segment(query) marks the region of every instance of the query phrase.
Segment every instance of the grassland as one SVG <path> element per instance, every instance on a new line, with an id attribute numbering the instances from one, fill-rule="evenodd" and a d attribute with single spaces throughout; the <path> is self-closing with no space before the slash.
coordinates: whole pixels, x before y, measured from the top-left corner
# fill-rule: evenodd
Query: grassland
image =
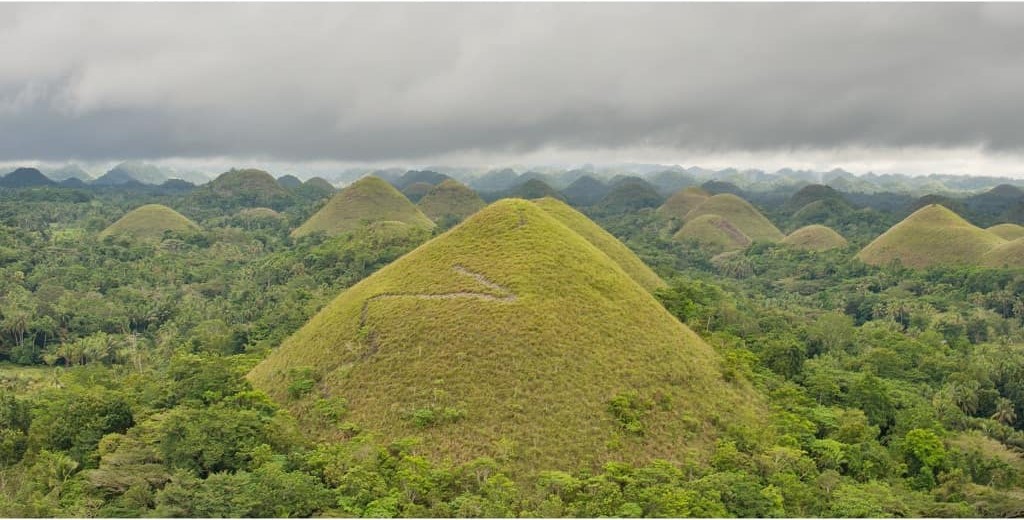
<path id="1" fill-rule="evenodd" d="M 981 259 L 981 265 L 988 267 L 994 267 L 998 268 L 1007 267 L 1024 267 L 1024 238 L 1019 238 L 999 245 L 993 248 L 984 254 Z"/>
<path id="2" fill-rule="evenodd" d="M 980 263 L 984 254 L 1006 241 L 998 236 L 971 224 L 952 211 L 940 205 L 932 204 L 918 210 L 874 240 L 858 253 L 858 257 L 867 264 L 884 265 L 896 260 L 909 267 L 922 268 L 934 265 L 976 265 Z"/>
<path id="3" fill-rule="evenodd" d="M 710 194 L 703 190 L 697 187 L 689 187 L 676 192 L 656 210 L 657 215 L 664 219 L 676 219 L 681 220 L 685 218 L 687 214 L 709 198 Z"/>
<path id="4" fill-rule="evenodd" d="M 485 204 L 475 191 L 453 179 L 447 179 L 439 184 L 431 187 L 418 203 L 420 210 L 429 218 L 435 221 L 445 218 L 454 218 L 460 221 L 483 208 Z"/>
<path id="5" fill-rule="evenodd" d="M 684 241 L 693 241 L 715 252 L 730 251 L 740 249 L 750 245 L 751 239 L 742 231 L 735 226 L 727 219 L 718 215 L 705 214 L 687 221 L 679 231 L 673 236 L 673 240 Z"/>
<path id="6" fill-rule="evenodd" d="M 703 215 L 717 215 L 724 218 L 753 241 L 779 242 L 784 236 L 778 228 L 747 201 L 733 194 L 727 193 L 722 193 L 710 197 L 688 213 L 685 218 L 687 222 Z"/>
<path id="7" fill-rule="evenodd" d="M 847 240 L 838 233 L 827 226 L 819 225 L 808 225 L 794 231 L 782 240 L 783 244 L 802 250 L 821 251 L 843 247 L 847 245 Z"/>
<path id="8" fill-rule="evenodd" d="M 197 225 L 179 213 L 168 207 L 157 204 L 148 204 L 135 209 L 125 215 L 102 231 L 99 236 L 103 238 L 110 236 L 125 236 L 140 240 L 160 240 L 166 231 L 186 231 L 192 229 L 198 229 Z"/>
<path id="9" fill-rule="evenodd" d="M 322 209 L 313 215 L 303 224 L 292 232 L 292 237 L 299 237 L 321 231 L 333 235 L 363 227 L 373 222 L 388 221 L 402 222 L 416 228 L 429 229 L 434 226 L 433 222 L 395 188 L 387 182 L 374 176 L 368 176 L 362 178 L 333 196 Z"/>
<path id="10" fill-rule="evenodd" d="M 1024 238 L 1024 226 L 1011 223 L 1003 223 L 986 228 L 986 230 L 1006 240 L 1015 240 L 1020 238 Z"/>
<path id="11" fill-rule="evenodd" d="M 318 398 L 345 398 L 350 420 L 388 441 L 417 435 L 426 454 L 460 463 L 480 456 L 509 457 L 520 470 L 593 468 L 609 460 L 641 462 L 659 458 L 679 462 L 705 456 L 721 428 L 729 424 L 758 425 L 760 400 L 746 382 L 725 380 L 717 353 L 670 314 L 613 259 L 536 204 L 522 200 L 503 200 L 485 208 L 448 232 L 417 248 L 340 295 L 249 374 L 251 381 L 306 421 L 305 426 L 324 437 L 339 437 L 343 433 L 314 419 Z M 287 391 L 298 373 L 316 383 L 308 394 L 296 398 Z M 623 422 L 622 409 L 635 419 Z"/>

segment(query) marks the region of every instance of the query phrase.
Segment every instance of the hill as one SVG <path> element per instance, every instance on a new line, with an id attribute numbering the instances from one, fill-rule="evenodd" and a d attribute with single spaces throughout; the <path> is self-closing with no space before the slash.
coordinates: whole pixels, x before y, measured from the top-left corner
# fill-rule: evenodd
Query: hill
<path id="1" fill-rule="evenodd" d="M 474 189 L 480 192 L 499 192 L 512 189 L 519 183 L 519 176 L 514 170 L 506 168 L 499 170 L 492 170 L 478 177 L 471 179 L 468 184 Z"/>
<path id="2" fill-rule="evenodd" d="M 675 233 L 672 239 L 680 241 L 693 241 L 716 252 L 741 249 L 749 245 L 753 241 L 746 234 L 726 219 L 718 215 L 706 214 L 694 218 L 687 221 L 680 230 Z"/>
<path id="3" fill-rule="evenodd" d="M 999 245 L 991 249 L 982 256 L 980 264 L 986 267 L 1001 268 L 1008 267 L 1012 268 L 1019 267 L 1024 267 L 1024 238 L 1018 238 Z"/>
<path id="4" fill-rule="evenodd" d="M 314 177 L 307 180 L 300 185 L 291 190 L 296 196 L 309 201 L 314 201 L 329 197 L 336 192 L 335 188 L 325 179 L 318 177 Z"/>
<path id="5" fill-rule="evenodd" d="M 784 237 L 781 231 L 748 202 L 733 194 L 723 193 L 710 197 L 687 214 L 684 220 L 688 221 L 703 215 L 717 215 L 724 218 L 730 223 L 754 241 L 766 241 L 777 242 Z"/>
<path id="6" fill-rule="evenodd" d="M 550 197 L 563 200 L 563 196 L 549 185 L 543 181 L 538 179 L 530 179 L 525 182 L 501 194 L 500 198 L 510 198 L 537 199 L 546 197 Z"/>
<path id="7" fill-rule="evenodd" d="M 432 459 L 465 462 L 482 456 L 501 457 L 511 446 L 516 454 L 512 462 L 522 470 L 598 468 L 606 461 L 639 463 L 658 458 L 679 462 L 710 450 L 721 429 L 737 424 L 756 428 L 758 399 L 746 383 L 728 382 L 721 373 L 719 355 L 665 309 L 604 253 L 533 203 L 522 200 L 503 200 L 483 209 L 452 230 L 424 244 L 341 294 L 248 374 L 252 383 L 306 421 L 305 427 L 326 438 L 339 438 L 343 432 L 314 418 L 317 401 L 324 398 L 345 398 L 348 419 L 387 442 L 413 436 L 423 439 L 417 449 Z"/>
<path id="8" fill-rule="evenodd" d="M 168 207 L 157 204 L 148 204 L 135 209 L 125 215 L 102 231 L 99 235 L 101 239 L 110 236 L 125 236 L 140 240 L 160 240 L 166 231 L 176 231 L 199 230 L 197 225 L 179 213 Z"/>
<path id="9" fill-rule="evenodd" d="M 679 171 L 671 170 L 666 170 L 648 176 L 647 180 L 658 189 L 659 193 L 667 195 L 675 193 L 687 187 L 696 185 L 697 181 L 693 176 Z"/>
<path id="10" fill-rule="evenodd" d="M 644 208 L 655 208 L 662 204 L 664 199 L 653 185 L 643 179 L 636 177 L 631 177 L 622 180 L 614 185 L 607 195 L 596 204 L 595 209 L 604 213 L 625 213 L 635 211 Z"/>
<path id="11" fill-rule="evenodd" d="M 95 180 L 92 184 L 101 185 L 117 185 L 129 183 L 136 181 L 143 184 L 158 185 L 162 183 L 170 178 L 166 171 L 155 165 L 140 162 L 128 161 L 117 165 L 106 173 Z"/>
<path id="12" fill-rule="evenodd" d="M 783 239 L 782 243 L 802 250 L 821 251 L 847 246 L 847 240 L 835 231 L 828 227 L 821 225 L 809 225 L 796 230 Z"/>
<path id="13" fill-rule="evenodd" d="M 302 185 L 302 181 L 298 178 L 292 175 L 288 174 L 289 175 L 284 175 L 276 179 L 277 183 L 282 187 L 288 189 L 293 189 L 298 187 Z"/>
<path id="14" fill-rule="evenodd" d="M 215 179 L 197 189 L 189 195 L 189 203 L 204 208 L 268 207 L 276 210 L 280 210 L 295 203 L 295 196 L 288 190 L 281 186 L 275 178 L 267 172 L 256 169 L 233 169 L 220 175 Z"/>
<path id="15" fill-rule="evenodd" d="M 446 219 L 459 222 L 483 208 L 486 204 L 472 189 L 453 179 L 448 179 L 433 187 L 422 197 L 418 204 L 419 209 L 429 218 L 436 222 Z"/>
<path id="16" fill-rule="evenodd" d="M 693 186 L 677 191 L 656 210 L 657 215 L 661 218 L 668 220 L 674 218 L 682 221 L 688 213 L 710 197 L 710 194 L 699 188 Z"/>
<path id="17" fill-rule="evenodd" d="M 730 193 L 742 197 L 744 194 L 742 189 L 738 186 L 732 183 L 724 181 L 712 180 L 703 183 L 700 187 L 705 191 L 714 195 L 726 193 Z"/>
<path id="18" fill-rule="evenodd" d="M 416 203 L 425 196 L 428 192 L 434 188 L 434 185 L 424 182 L 415 182 L 406 186 L 400 190 L 410 201 Z"/>
<path id="19" fill-rule="evenodd" d="M 357 229 L 373 222 L 388 221 L 402 222 L 414 227 L 428 229 L 433 227 L 433 222 L 428 218 L 392 185 L 382 179 L 372 176 L 367 176 L 348 186 L 331 198 L 323 208 L 313 215 L 303 224 L 291 233 L 294 238 L 320 231 L 333 235 Z"/>
<path id="20" fill-rule="evenodd" d="M 0 178 L 0 187 L 9 188 L 22 188 L 52 186 L 58 185 L 54 181 L 48 178 L 37 169 L 33 168 L 17 168 L 17 169 L 1 177 Z"/>
<path id="21" fill-rule="evenodd" d="M 49 178 L 55 181 L 62 181 L 73 178 L 79 179 L 83 181 L 87 181 L 92 180 L 92 176 L 77 164 L 68 164 L 68 165 L 45 172 L 45 175 Z"/>
<path id="22" fill-rule="evenodd" d="M 584 175 L 574 181 L 561 192 L 567 202 L 575 206 L 590 206 L 596 204 L 608 194 L 612 187 L 589 175 Z"/>
<path id="23" fill-rule="evenodd" d="M 1003 223 L 986 228 L 986 230 L 1006 240 L 1015 240 L 1020 238 L 1024 238 L 1024 226 L 1010 223 Z"/>
<path id="24" fill-rule="evenodd" d="M 991 249 L 1005 242 L 1002 238 L 971 224 L 952 211 L 940 205 L 930 205 L 918 210 L 874 240 L 858 253 L 858 257 L 867 264 L 882 265 L 898 259 L 904 266 L 920 268 L 936 265 L 975 265 L 979 263 L 983 255 Z"/>
<path id="25" fill-rule="evenodd" d="M 415 183 L 425 183 L 433 186 L 452 178 L 447 175 L 432 171 L 427 170 L 421 171 L 412 170 L 405 173 L 394 182 L 392 184 L 401 191 L 408 186 Z"/>
<path id="26" fill-rule="evenodd" d="M 561 201 L 547 197 L 533 201 L 536 205 L 563 224 L 584 238 L 612 259 L 636 282 L 649 291 L 657 289 L 665 286 L 665 282 L 637 257 L 636 254 L 611 234 L 583 214 Z"/>
<path id="27" fill-rule="evenodd" d="M 818 184 L 812 184 L 803 187 L 791 196 L 784 206 L 788 211 L 797 211 L 811 203 L 824 200 L 833 201 L 843 201 L 844 199 L 840 193 L 830 186 Z"/>

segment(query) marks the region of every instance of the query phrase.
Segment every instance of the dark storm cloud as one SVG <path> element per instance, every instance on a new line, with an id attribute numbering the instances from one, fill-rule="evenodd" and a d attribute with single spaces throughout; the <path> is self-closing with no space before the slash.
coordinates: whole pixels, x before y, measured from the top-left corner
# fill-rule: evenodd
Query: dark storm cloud
<path id="1" fill-rule="evenodd" d="M 543 148 L 602 150 L 641 147 L 686 150 L 757 150 L 984 146 L 993 151 L 1021 152 L 1024 146 L 1024 6 L 971 4 L 308 4 L 296 5 L 228 4 L 2 5 L 0 16 L 0 159 L 88 159 L 234 156 L 292 160 L 407 160 L 456 154 L 523 153 Z"/>

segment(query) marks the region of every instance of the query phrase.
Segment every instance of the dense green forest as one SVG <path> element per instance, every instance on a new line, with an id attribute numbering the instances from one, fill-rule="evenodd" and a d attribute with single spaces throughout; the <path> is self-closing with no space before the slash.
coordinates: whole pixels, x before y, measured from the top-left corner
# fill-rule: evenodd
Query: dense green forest
<path id="1" fill-rule="evenodd" d="M 239 189 L 73 189 L 65 187 L 0 188 L 0 516 L 258 516 L 475 517 L 526 516 L 876 517 L 881 516 L 1020 517 L 1024 508 L 1024 270 L 948 264 L 912 270 L 895 261 L 871 266 L 857 258 L 858 251 L 917 208 L 884 209 L 892 193 L 859 194 L 855 204 L 829 196 L 787 205 L 795 189 L 775 199 L 749 197 L 783 234 L 812 223 L 836 229 L 849 244 L 817 252 L 759 240 L 725 254 L 679 239 L 656 209 L 666 197 L 631 180 L 624 188 L 580 209 L 629 247 L 667 283 L 653 292 L 662 305 L 715 349 L 725 377 L 750 384 L 766 402 L 765 424 L 729 423 L 704 454 L 634 465 L 612 459 L 578 467 L 524 471 L 516 445 L 464 463 L 433 457 L 422 435 L 386 442 L 351 418 L 345 398 L 316 400 L 301 418 L 251 385 L 246 374 L 341 292 L 453 226 L 455 219 L 439 219 L 435 228 L 363 226 L 333 235 L 317 232 L 294 237 L 292 231 L 327 205 L 329 193 L 280 188 L 262 198 Z M 167 205 L 193 224 L 148 241 L 101 233 L 125 214 L 145 204 Z M 643 436 L 647 417 L 669 404 L 637 394 L 608 395 L 607 413 L 621 424 L 624 441 Z M 425 432 L 461 418 L 458 407 L 417 410 L 412 419 Z M 316 381 L 297 371 L 285 393 L 302 397 Z M 972 205 L 987 227 L 1007 210 Z M 328 437 L 305 434 L 310 421 L 336 433 Z M 531 197 L 549 194 L 532 185 Z"/>

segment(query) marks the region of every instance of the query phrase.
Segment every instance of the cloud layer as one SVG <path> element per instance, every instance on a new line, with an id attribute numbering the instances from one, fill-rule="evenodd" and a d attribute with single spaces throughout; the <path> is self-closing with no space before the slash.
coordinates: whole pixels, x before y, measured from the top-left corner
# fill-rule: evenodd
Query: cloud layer
<path id="1" fill-rule="evenodd" d="M 249 157 L 278 161 L 412 161 L 438 157 L 527 155 L 544 149 L 580 153 L 630 149 L 693 151 L 716 154 L 842 149 L 977 148 L 996 155 L 1024 153 L 1024 5 L 989 4 L 429 4 L 0 4 L 0 160 Z"/>

